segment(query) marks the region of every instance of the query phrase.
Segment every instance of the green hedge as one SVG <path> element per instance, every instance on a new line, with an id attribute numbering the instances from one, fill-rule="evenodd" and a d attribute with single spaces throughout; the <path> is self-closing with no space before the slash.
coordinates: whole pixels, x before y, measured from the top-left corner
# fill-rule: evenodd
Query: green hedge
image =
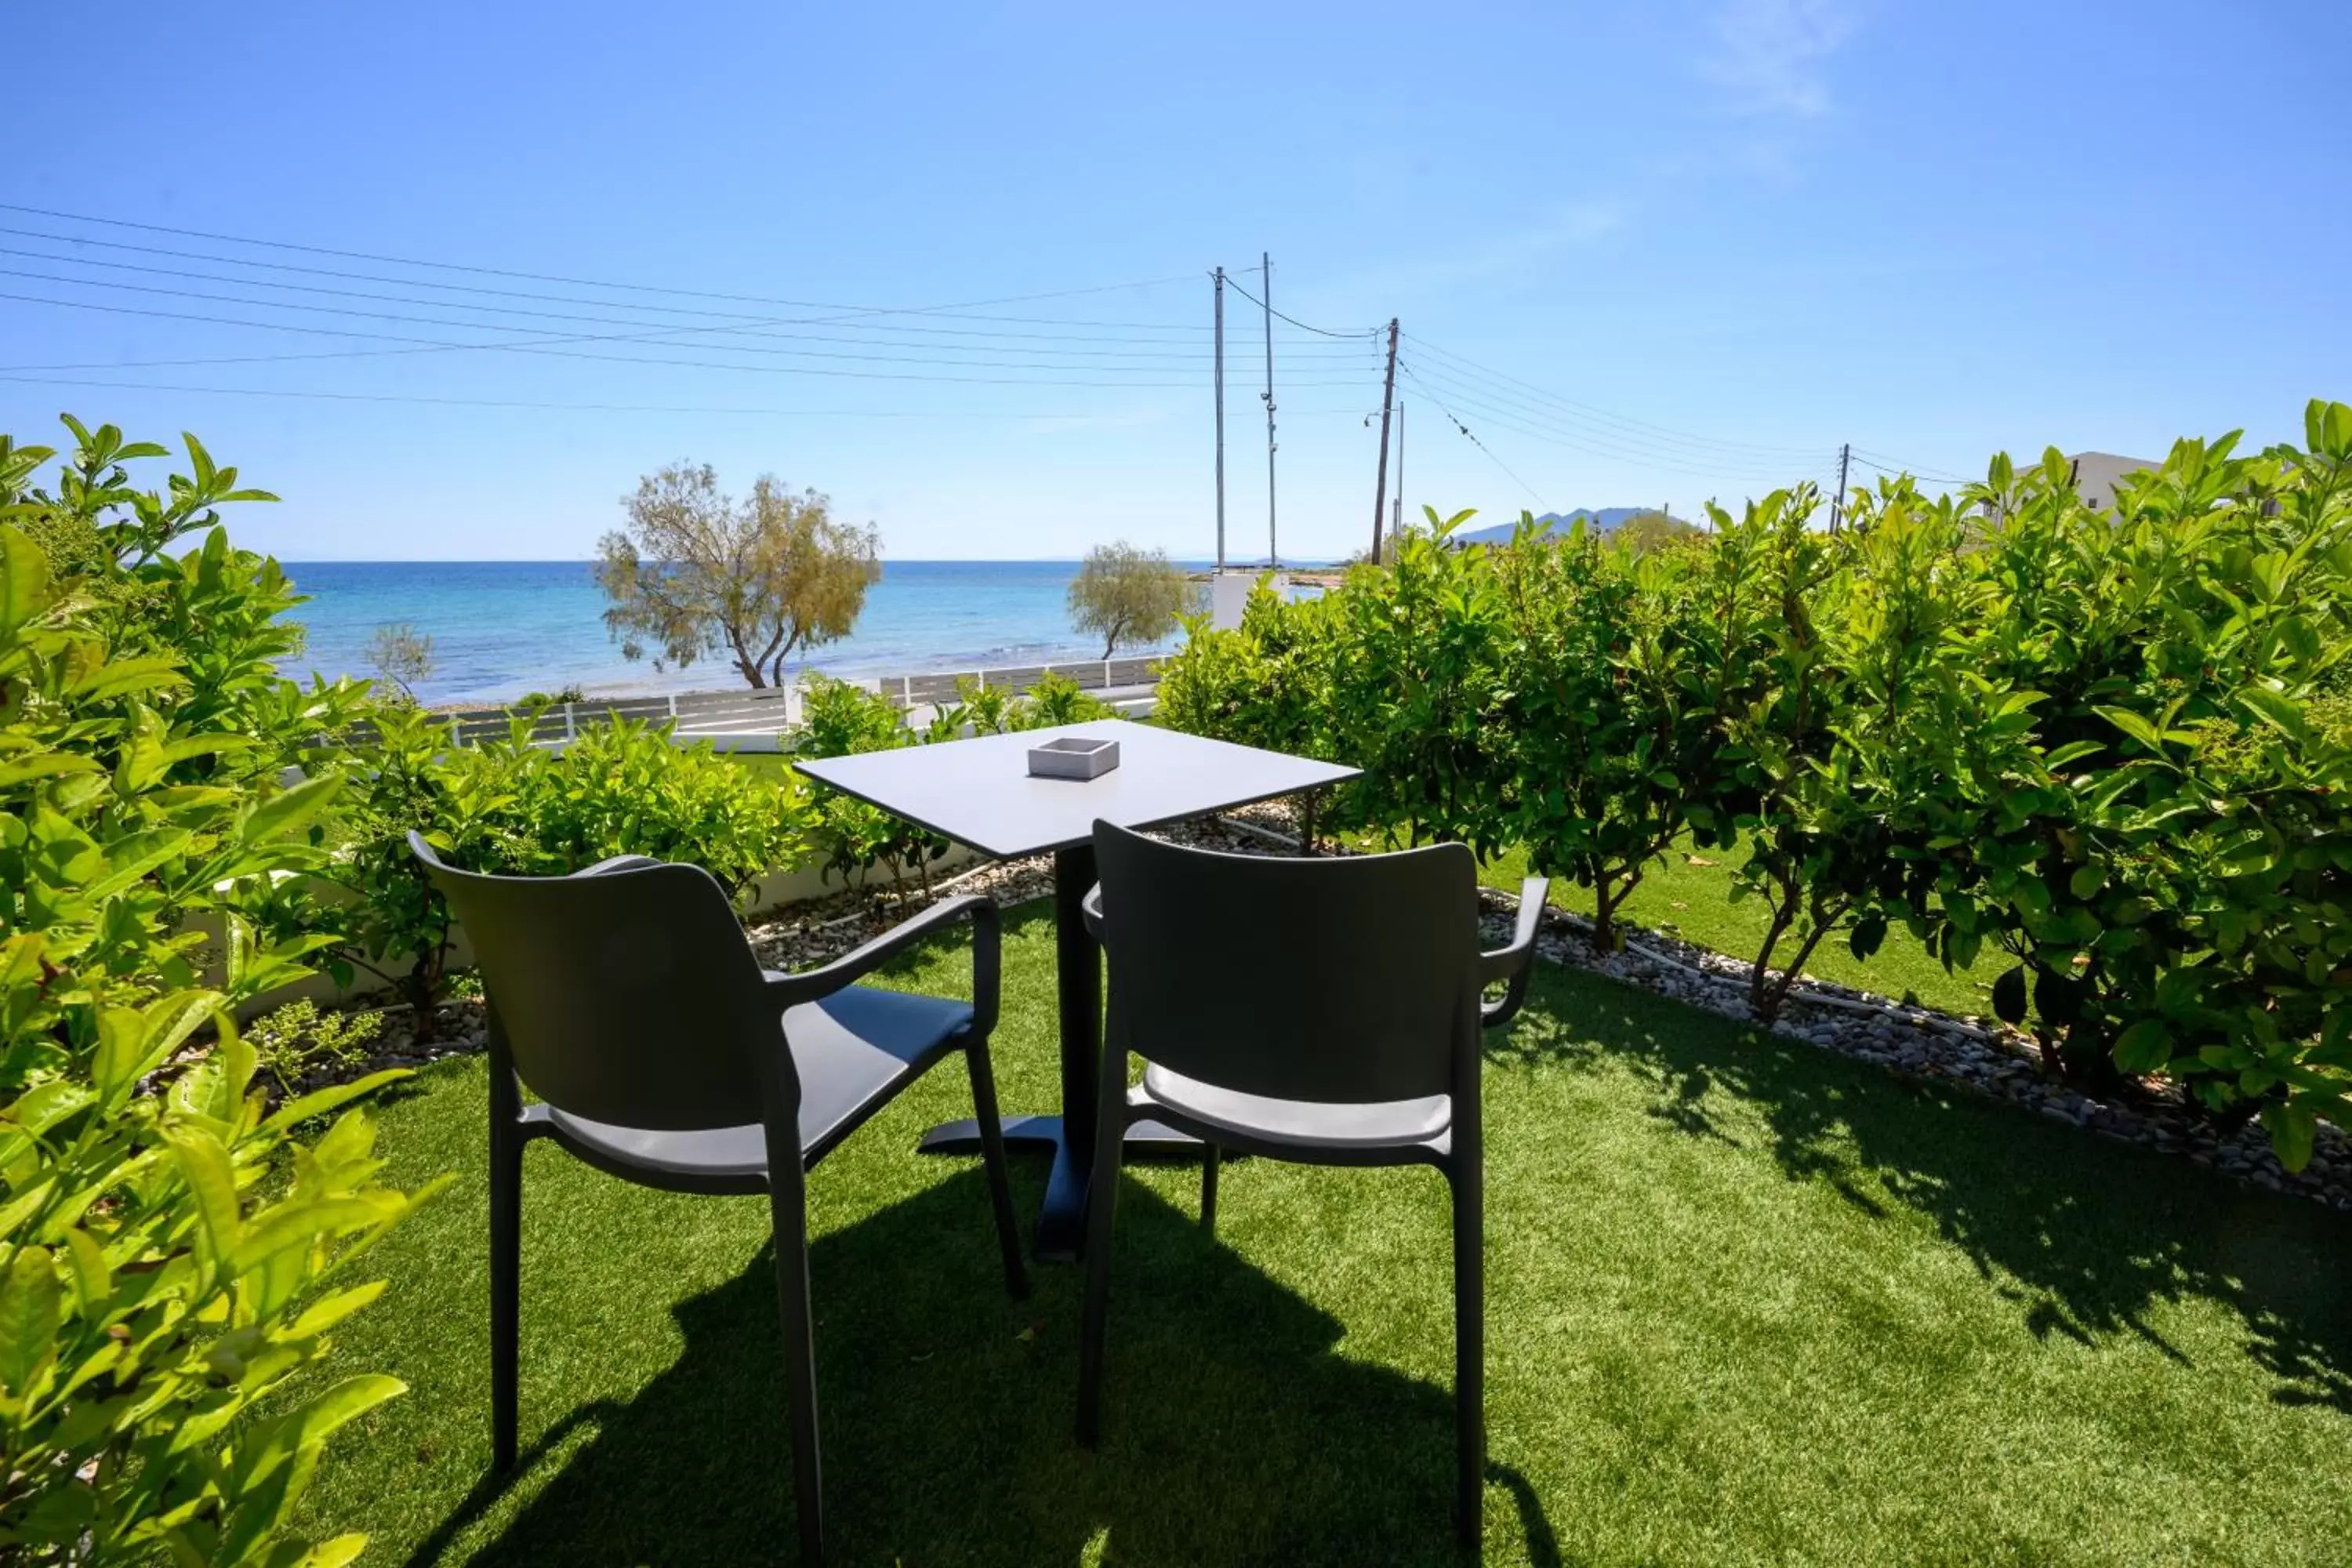
<path id="1" fill-rule="evenodd" d="M 1193 630 L 1162 678 L 1159 717 L 1171 726 L 1363 766 L 1340 811 L 1396 841 L 1456 837 L 1486 854 L 1523 845 L 1536 868 L 1594 889 L 1600 941 L 1612 943 L 1622 899 L 1679 837 L 1745 850 L 1738 890 L 1768 905 L 1749 1000 L 1767 1019 L 1818 942 L 1842 939 L 1864 958 L 1900 922 L 1954 967 L 1999 960 L 1995 1010 L 2034 1031 L 2053 1070 L 2091 1084 L 2138 1074 L 2180 1078 L 2216 1115 L 2262 1114 L 2290 1167 L 2307 1159 L 2315 1116 L 2340 1116 L 2352 1076 L 2352 407 L 2315 401 L 2302 444 L 2241 455 L 2237 437 L 2179 443 L 2160 470 L 2127 479 L 2110 510 L 2086 505 L 2056 451 L 2024 471 L 2002 458 L 1960 495 L 1930 499 L 1902 479 L 1850 497 L 1850 528 L 1826 532 L 1811 486 L 1712 516 L 1713 531 L 1637 552 L 1575 529 L 1558 536 L 1524 524 L 1507 545 L 1454 548 L 1443 521 L 1318 602 L 1254 595 L 1237 631 Z"/>

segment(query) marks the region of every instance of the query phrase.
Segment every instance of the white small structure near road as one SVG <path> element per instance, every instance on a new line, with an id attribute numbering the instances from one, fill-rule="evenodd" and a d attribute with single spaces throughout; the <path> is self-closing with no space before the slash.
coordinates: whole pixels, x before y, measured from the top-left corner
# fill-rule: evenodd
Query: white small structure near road
<path id="1" fill-rule="evenodd" d="M 1213 630 L 1230 630 L 1239 627 L 1250 594 L 1264 573 L 1230 570 L 1214 574 L 1209 578 L 1211 622 Z M 1272 586 L 1276 595 L 1287 597 L 1289 585 L 1287 576 L 1277 570 L 1273 574 Z"/>

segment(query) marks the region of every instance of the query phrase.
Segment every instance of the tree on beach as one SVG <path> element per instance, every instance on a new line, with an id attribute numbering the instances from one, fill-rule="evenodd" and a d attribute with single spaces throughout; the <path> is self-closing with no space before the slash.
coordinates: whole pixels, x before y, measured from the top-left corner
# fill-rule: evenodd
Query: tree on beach
<path id="1" fill-rule="evenodd" d="M 369 645 L 367 658 L 369 665 L 380 678 L 397 688 L 403 700 L 413 705 L 417 701 L 414 687 L 431 677 L 437 662 L 431 635 L 418 633 L 413 624 L 400 623 L 377 626 Z"/>
<path id="2" fill-rule="evenodd" d="M 1147 552 L 1123 542 L 1092 549 L 1068 592 L 1068 608 L 1075 629 L 1104 637 L 1103 658 L 1108 659 L 1119 646 L 1155 643 L 1172 634 L 1191 595 L 1191 584 L 1182 569 L 1169 561 L 1163 550 Z"/>
<path id="3" fill-rule="evenodd" d="M 629 521 L 601 540 L 595 578 L 611 603 L 603 618 L 626 658 L 636 660 L 654 648 L 656 668 L 687 668 L 701 657 L 726 655 L 753 689 L 781 685 L 789 657 L 846 636 L 862 609 L 867 587 L 880 576 L 877 531 L 835 521 L 828 498 L 812 489 L 795 493 L 764 475 L 740 502 L 720 490 L 712 467 L 680 463 L 646 477 L 623 502 Z"/>

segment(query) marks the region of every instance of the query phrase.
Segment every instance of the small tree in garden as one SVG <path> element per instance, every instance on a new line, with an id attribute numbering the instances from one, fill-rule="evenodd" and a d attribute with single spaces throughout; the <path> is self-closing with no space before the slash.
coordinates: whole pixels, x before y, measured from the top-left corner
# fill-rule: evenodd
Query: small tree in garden
<path id="1" fill-rule="evenodd" d="M 767 476 L 740 502 L 720 490 L 712 468 L 677 463 L 645 478 L 624 503 L 629 522 L 601 540 L 595 578 L 611 602 L 603 617 L 629 659 L 656 649 L 656 666 L 688 667 L 699 658 L 725 655 L 753 689 L 781 685 L 790 657 L 847 636 L 862 609 L 866 589 L 880 577 L 877 531 L 835 521 L 828 498 L 812 489 L 794 494 Z"/>
<path id="2" fill-rule="evenodd" d="M 368 663 L 381 679 L 395 687 L 405 702 L 415 704 L 415 685 L 430 678 L 436 665 L 432 636 L 417 632 L 411 623 L 378 626 L 366 651 Z"/>
<path id="3" fill-rule="evenodd" d="M 1144 551 L 1125 542 L 1092 549 L 1068 592 L 1068 607 L 1074 628 L 1104 638 L 1103 658 L 1108 659 L 1119 647 L 1154 644 L 1172 635 L 1192 596 L 1192 585 L 1182 569 L 1168 560 L 1164 551 Z"/>

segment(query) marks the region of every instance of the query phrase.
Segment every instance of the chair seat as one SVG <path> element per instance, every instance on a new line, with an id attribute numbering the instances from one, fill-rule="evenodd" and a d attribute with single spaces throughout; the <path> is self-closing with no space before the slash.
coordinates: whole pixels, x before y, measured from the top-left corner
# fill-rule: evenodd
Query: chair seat
<path id="1" fill-rule="evenodd" d="M 803 1088 L 798 1127 L 804 1163 L 820 1157 L 971 1023 L 972 1008 L 966 1003 L 853 984 L 824 999 L 786 1010 L 782 1026 Z M 757 1184 L 769 1170 L 764 1129 L 756 1120 L 738 1126 L 682 1131 L 636 1129 L 593 1121 L 545 1106 L 546 1119 L 568 1139 L 607 1160 L 691 1184 Z"/>
<path id="2" fill-rule="evenodd" d="M 1266 1142 L 1307 1148 L 1342 1149 L 1406 1148 L 1432 1142 L 1446 1133 L 1451 1124 L 1451 1098 L 1445 1095 L 1371 1103 L 1342 1103 L 1275 1099 L 1219 1088 L 1152 1063 L 1129 1094 L 1130 1105 L 1168 1109 L 1213 1128 Z"/>

